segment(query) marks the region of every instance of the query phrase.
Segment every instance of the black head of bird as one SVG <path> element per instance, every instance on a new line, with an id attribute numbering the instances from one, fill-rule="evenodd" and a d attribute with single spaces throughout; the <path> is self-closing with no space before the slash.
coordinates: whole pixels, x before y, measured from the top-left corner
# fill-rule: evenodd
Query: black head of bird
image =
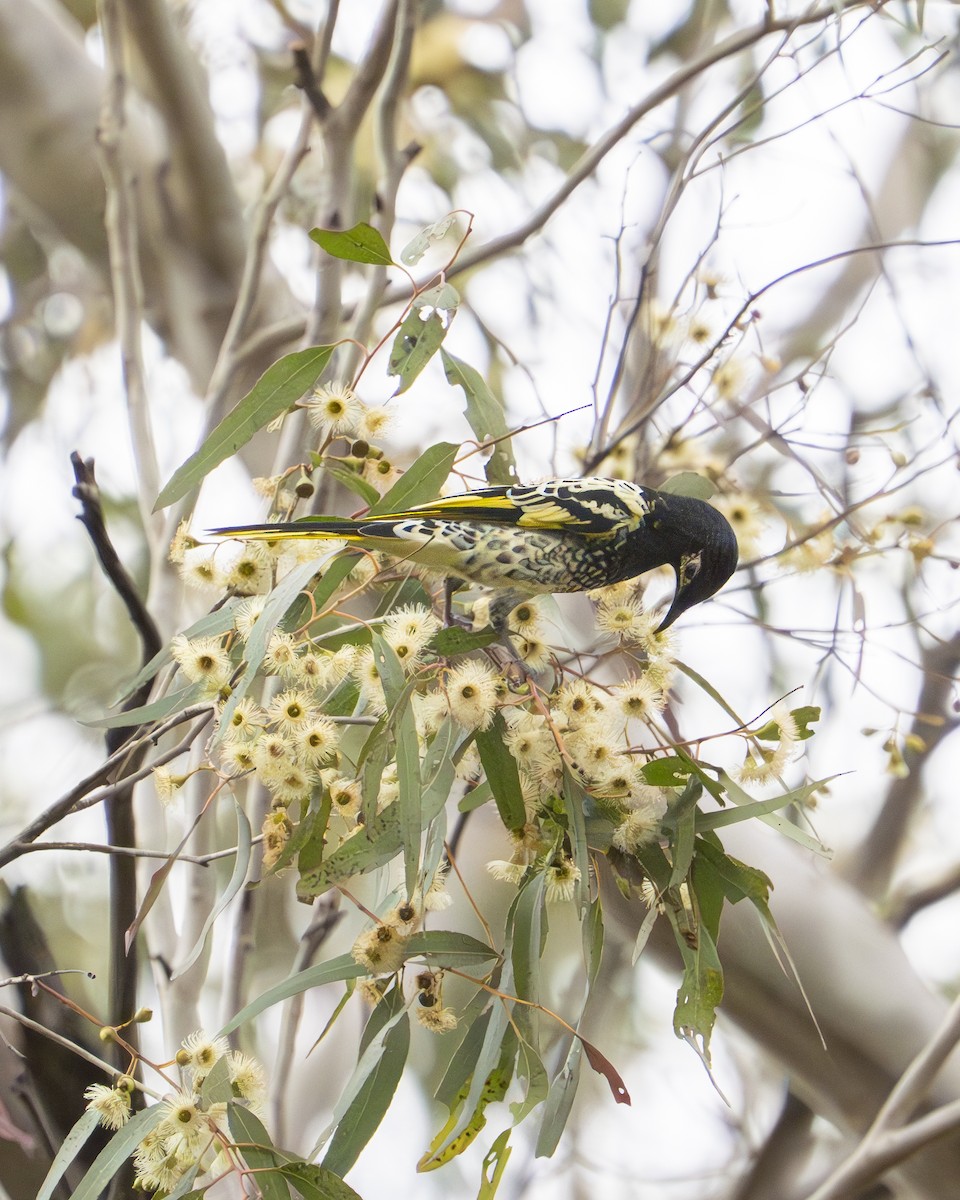
<path id="1" fill-rule="evenodd" d="M 726 582 L 736 569 L 739 553 L 736 537 L 729 523 L 721 513 L 702 500 L 661 492 L 657 496 L 653 512 L 648 519 L 652 525 L 662 557 L 660 561 L 671 566 L 676 576 L 677 584 L 673 600 L 659 628 L 665 630 L 684 612 L 715 594 Z"/>

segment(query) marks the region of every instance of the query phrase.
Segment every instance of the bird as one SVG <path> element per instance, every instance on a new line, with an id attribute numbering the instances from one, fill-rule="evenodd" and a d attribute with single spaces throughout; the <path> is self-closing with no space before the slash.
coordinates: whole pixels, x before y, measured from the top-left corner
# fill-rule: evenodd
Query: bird
<path id="1" fill-rule="evenodd" d="M 722 514 L 705 501 L 615 478 L 552 478 L 536 484 L 488 487 L 445 497 L 401 511 L 345 519 L 309 517 L 295 521 L 220 527 L 209 532 L 219 536 L 263 540 L 341 539 L 361 549 L 382 551 L 459 580 L 506 592 L 510 608 L 520 599 L 537 594 L 584 592 L 630 580 L 654 568 L 669 564 L 676 576 L 675 595 L 657 631 L 667 630 L 682 613 L 715 594 L 728 580 L 738 564 L 738 546 L 733 529 Z"/>

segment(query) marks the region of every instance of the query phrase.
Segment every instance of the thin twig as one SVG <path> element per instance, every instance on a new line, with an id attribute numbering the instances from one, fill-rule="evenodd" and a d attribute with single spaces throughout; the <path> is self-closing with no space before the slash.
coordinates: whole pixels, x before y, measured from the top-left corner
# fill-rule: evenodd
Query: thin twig
<path id="1" fill-rule="evenodd" d="M 956 1130 L 960 1125 L 960 1100 L 951 1101 L 901 1127 L 898 1122 L 920 1103 L 934 1077 L 960 1040 L 960 996 L 953 1003 L 940 1027 L 903 1073 L 868 1130 L 851 1155 L 809 1196 L 807 1200 L 846 1200 L 859 1194 L 865 1184 L 877 1180 L 885 1171 L 914 1154 L 932 1141 Z"/>
<path id="2" fill-rule="evenodd" d="M 109 778 L 115 768 L 121 768 L 131 754 L 149 742 L 155 743 L 170 729 L 200 714 L 204 715 L 204 725 L 210 717 L 213 708 L 207 705 L 194 707 L 172 718 L 164 724 L 126 743 L 109 757 L 93 772 L 87 776 L 36 818 L 5 846 L 0 849 L 0 867 L 5 866 L 24 852 L 23 848 L 65 817 L 77 809 L 79 802 L 104 780 Z M 202 727 L 202 723 L 190 736 L 191 741 Z M 109 791 L 112 795 L 116 788 L 112 784 Z M 101 799 L 108 798 L 105 792 Z"/>

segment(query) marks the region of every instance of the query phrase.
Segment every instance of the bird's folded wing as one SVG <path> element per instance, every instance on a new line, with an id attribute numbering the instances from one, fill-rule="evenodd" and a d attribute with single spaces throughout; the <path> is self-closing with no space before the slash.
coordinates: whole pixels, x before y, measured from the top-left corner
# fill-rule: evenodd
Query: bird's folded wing
<path id="1" fill-rule="evenodd" d="M 628 522 L 636 521 L 637 515 L 624 508 L 610 492 L 600 495 L 585 489 L 579 492 L 573 487 L 544 486 L 540 487 L 510 487 L 481 489 L 467 494 L 443 498 L 413 508 L 406 513 L 379 514 L 379 519 L 400 519 L 411 514 L 427 519 L 449 519 L 515 525 L 524 528 L 601 535 L 613 533 Z"/>

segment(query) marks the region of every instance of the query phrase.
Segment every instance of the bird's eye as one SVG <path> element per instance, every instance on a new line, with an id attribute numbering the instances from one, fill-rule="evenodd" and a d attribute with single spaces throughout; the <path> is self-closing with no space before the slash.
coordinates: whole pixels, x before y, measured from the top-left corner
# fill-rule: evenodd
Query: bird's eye
<path id="1" fill-rule="evenodd" d="M 683 584 L 689 584 L 695 579 L 699 572 L 701 567 L 701 557 L 699 553 L 686 558 L 682 561 L 681 568 L 681 575 Z"/>

